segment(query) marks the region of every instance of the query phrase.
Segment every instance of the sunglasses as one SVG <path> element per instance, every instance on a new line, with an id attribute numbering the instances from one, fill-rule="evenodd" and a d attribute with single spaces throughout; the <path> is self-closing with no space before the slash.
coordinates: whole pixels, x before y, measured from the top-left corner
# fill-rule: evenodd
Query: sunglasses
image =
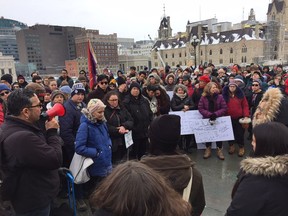
<path id="1" fill-rule="evenodd" d="M 0 95 L 2 96 L 7 95 L 11 92 L 7 91 L 4 91 L 6 92 L 2 92 Z"/>
<path id="2" fill-rule="evenodd" d="M 108 101 L 114 102 L 118 101 L 118 99 L 112 99 Z"/>
<path id="3" fill-rule="evenodd" d="M 252 86 L 259 86 L 259 84 L 252 84 Z"/>
<path id="4" fill-rule="evenodd" d="M 29 108 L 33 108 L 37 107 L 42 108 L 43 106 L 41 102 L 40 104 L 32 106 L 26 107 Z"/>
<path id="5" fill-rule="evenodd" d="M 100 82 L 101 85 L 107 85 L 109 83 L 107 82 Z"/>

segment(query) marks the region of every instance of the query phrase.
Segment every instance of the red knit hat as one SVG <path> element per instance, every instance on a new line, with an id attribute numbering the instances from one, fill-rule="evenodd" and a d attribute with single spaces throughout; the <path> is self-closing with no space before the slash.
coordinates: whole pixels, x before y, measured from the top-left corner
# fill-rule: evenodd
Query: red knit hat
<path id="1" fill-rule="evenodd" d="M 200 77 L 199 76 L 199 81 L 203 81 L 207 83 L 211 82 L 210 81 L 210 80 L 209 76 L 204 75 Z"/>
<path id="2" fill-rule="evenodd" d="M 233 71 L 234 69 L 237 73 L 239 69 L 235 64 L 232 68 Z"/>

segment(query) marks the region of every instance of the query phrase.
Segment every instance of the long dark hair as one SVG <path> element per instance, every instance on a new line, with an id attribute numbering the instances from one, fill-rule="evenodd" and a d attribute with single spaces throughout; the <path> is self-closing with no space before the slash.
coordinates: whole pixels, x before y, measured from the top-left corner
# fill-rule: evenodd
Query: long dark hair
<path id="1" fill-rule="evenodd" d="M 256 126 L 253 130 L 253 135 L 255 136 L 256 142 L 256 147 L 254 152 L 254 156 L 257 157 L 270 156 L 274 156 L 288 154 L 288 129 L 284 124 L 277 122 L 267 122 L 269 123 L 264 123 Z"/>
<path id="2" fill-rule="evenodd" d="M 190 204 L 183 200 L 179 194 L 168 186 L 163 177 L 147 166 L 139 162 L 128 161 L 122 164 L 118 165 L 108 177 L 102 181 L 99 187 L 92 195 L 90 201 L 92 206 L 96 207 L 98 209 L 102 209 L 118 216 L 134 216 L 138 215 L 145 216 L 191 216 L 191 208 Z"/>

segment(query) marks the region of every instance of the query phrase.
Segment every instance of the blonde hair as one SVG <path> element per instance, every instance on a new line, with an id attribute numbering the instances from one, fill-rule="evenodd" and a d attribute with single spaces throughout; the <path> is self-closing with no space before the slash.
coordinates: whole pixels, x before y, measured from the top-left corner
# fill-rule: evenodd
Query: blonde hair
<path id="1" fill-rule="evenodd" d="M 210 95 L 210 91 L 213 85 L 215 85 L 218 89 L 217 83 L 213 82 L 211 82 L 207 83 L 207 84 L 204 88 L 202 95 L 202 96 L 206 97 L 206 96 Z"/>

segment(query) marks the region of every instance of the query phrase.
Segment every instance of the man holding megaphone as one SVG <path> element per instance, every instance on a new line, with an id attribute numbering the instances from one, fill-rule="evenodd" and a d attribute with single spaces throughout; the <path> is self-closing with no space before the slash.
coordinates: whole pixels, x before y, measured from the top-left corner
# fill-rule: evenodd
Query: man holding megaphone
<path id="1" fill-rule="evenodd" d="M 1 186 L 1 193 L 2 199 L 11 201 L 16 214 L 39 215 L 49 215 L 51 201 L 55 198 L 58 193 L 58 189 L 60 184 L 58 170 L 62 164 L 62 149 L 61 151 L 62 140 L 57 134 L 57 130 L 60 126 L 53 116 L 62 108 L 55 108 L 53 112 L 48 113 L 50 121 L 45 121 L 46 137 L 40 128 L 35 125 L 39 120 L 41 112 L 42 104 L 36 94 L 31 89 L 17 89 L 10 94 L 7 101 L 9 113 L 0 131 L 0 148 L 1 170 L 3 174 L 3 182 Z"/>

